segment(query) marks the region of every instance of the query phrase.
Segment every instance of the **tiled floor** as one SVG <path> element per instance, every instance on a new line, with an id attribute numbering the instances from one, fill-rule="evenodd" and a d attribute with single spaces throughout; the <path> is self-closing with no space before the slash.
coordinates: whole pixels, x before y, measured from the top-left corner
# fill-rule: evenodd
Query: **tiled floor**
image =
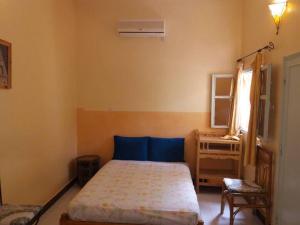
<path id="1" fill-rule="evenodd" d="M 219 215 L 220 209 L 220 196 L 221 196 L 219 192 L 215 190 L 214 191 L 210 191 L 206 190 L 205 192 L 201 192 L 198 196 L 198 200 L 202 217 L 205 223 L 205 225 L 229 225 L 229 210 L 227 204 L 223 215 Z M 251 210 L 244 210 L 240 212 L 236 216 L 235 220 L 234 225 L 263 225 L 257 217 L 253 215 Z"/>
<path id="2" fill-rule="evenodd" d="M 223 215 L 219 215 L 220 207 L 220 194 L 216 191 L 210 191 L 206 190 L 206 191 L 199 194 L 198 197 L 201 212 L 205 225 L 229 225 L 229 217 L 228 208 L 226 207 Z M 77 194 L 80 189 L 75 186 L 69 190 L 58 202 L 45 213 L 40 220 L 39 225 L 59 225 L 59 218 L 62 213 L 66 210 L 67 205 L 72 198 Z M 235 220 L 235 225 L 263 225 L 257 218 L 252 215 L 251 210 L 247 210 L 240 212 L 237 216 Z"/>

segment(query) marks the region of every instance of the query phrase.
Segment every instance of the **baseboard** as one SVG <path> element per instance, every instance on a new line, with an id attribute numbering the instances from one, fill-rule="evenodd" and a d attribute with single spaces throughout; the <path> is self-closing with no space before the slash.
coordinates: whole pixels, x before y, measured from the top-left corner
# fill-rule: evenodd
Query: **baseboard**
<path id="1" fill-rule="evenodd" d="M 77 178 L 74 178 L 62 189 L 53 197 L 44 205 L 40 211 L 27 225 L 31 225 L 35 224 L 44 213 L 52 206 L 68 191 L 76 182 Z"/>

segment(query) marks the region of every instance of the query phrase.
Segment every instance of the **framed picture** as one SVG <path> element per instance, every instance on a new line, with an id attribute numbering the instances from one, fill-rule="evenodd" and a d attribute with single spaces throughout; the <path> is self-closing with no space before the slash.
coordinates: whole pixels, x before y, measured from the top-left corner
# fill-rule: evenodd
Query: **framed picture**
<path id="1" fill-rule="evenodd" d="M 0 88 L 5 89 L 10 89 L 11 87 L 11 43 L 8 42 L 0 39 Z"/>

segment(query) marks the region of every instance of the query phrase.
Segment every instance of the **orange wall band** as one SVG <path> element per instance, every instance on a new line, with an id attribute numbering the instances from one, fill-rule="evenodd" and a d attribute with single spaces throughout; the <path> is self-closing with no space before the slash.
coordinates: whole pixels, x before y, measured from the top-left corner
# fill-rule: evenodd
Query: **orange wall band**
<path id="1" fill-rule="evenodd" d="M 210 113 L 206 112 L 116 112 L 102 111 L 78 109 L 78 151 L 79 155 L 88 154 L 99 154 L 102 158 L 102 162 L 105 163 L 111 159 L 112 159 L 114 146 L 113 141 L 113 135 L 136 136 L 147 136 L 170 137 L 185 137 L 185 160 L 190 166 L 192 174 L 194 175 L 196 159 L 196 145 L 193 130 L 198 128 L 200 131 L 219 132 L 223 132 L 223 130 L 212 130 L 210 127 Z"/>

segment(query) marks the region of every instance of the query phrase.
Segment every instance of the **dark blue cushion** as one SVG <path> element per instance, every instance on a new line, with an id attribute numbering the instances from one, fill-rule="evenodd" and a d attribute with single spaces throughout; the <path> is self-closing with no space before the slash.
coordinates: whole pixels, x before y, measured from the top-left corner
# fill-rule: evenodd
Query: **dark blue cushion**
<path id="1" fill-rule="evenodd" d="M 151 138 L 153 137 L 149 138 L 149 155 L 148 159 L 149 161 L 168 162 L 184 162 L 184 138 Z"/>
<path id="2" fill-rule="evenodd" d="M 148 159 L 148 137 L 128 137 L 114 136 L 114 155 L 113 159 L 122 160 L 130 160 L 143 161 L 147 161 Z"/>

